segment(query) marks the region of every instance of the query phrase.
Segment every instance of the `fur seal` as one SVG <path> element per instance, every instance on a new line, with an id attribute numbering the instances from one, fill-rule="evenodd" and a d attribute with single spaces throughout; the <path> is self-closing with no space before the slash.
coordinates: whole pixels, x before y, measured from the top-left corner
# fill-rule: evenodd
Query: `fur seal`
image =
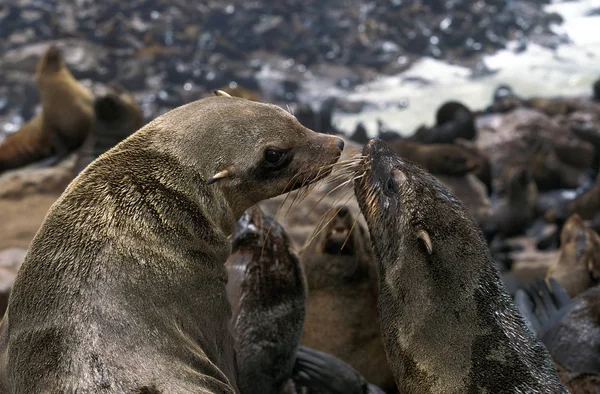
<path id="1" fill-rule="evenodd" d="M 181 106 L 156 119 L 90 164 L 69 186 L 50 211 L 31 245 L 16 279 L 0 329 L 0 391 L 7 393 L 68 392 L 72 391 L 91 392 L 186 393 L 190 392 L 237 393 L 234 359 L 234 341 L 228 329 L 232 311 L 226 295 L 226 261 L 231 251 L 229 236 L 242 212 L 260 201 L 327 177 L 343 148 L 342 139 L 317 133 L 303 127 L 292 115 L 277 106 L 228 97 L 211 97 Z"/>
<path id="2" fill-rule="evenodd" d="M 279 394 L 287 380 L 291 378 L 305 316 L 306 294 L 306 285 L 301 265 L 295 253 L 290 250 L 290 241 L 284 229 L 274 220 L 263 213 L 257 205 L 245 212 L 236 224 L 232 241 L 232 253 L 226 263 L 228 274 L 227 293 L 233 312 L 232 323 L 238 372 L 238 386 L 243 394 Z"/>
<path id="3" fill-rule="evenodd" d="M 580 374 L 592 374 L 596 376 L 596 381 L 600 383 L 600 286 L 589 289 L 572 299 L 566 293 L 565 289 L 551 278 L 548 282 L 541 280 L 525 289 L 518 290 L 515 301 L 537 336 L 541 339 L 556 363 L 571 373 Z"/>
<path id="4" fill-rule="evenodd" d="M 570 297 L 574 297 L 591 287 L 600 284 L 600 236 L 586 225 L 578 214 L 573 214 L 565 223 L 560 234 L 561 242 L 561 248 L 558 260 L 548 268 L 546 275 L 555 279 L 561 286 L 565 288 Z"/>
<path id="5" fill-rule="evenodd" d="M 489 228 L 484 226 L 487 231 L 491 231 L 506 238 L 524 233 L 530 225 L 534 218 L 534 211 L 535 193 L 531 189 L 531 179 L 526 168 L 515 166 L 508 166 L 503 173 L 503 178 L 504 189 L 506 197 L 500 201 L 493 211 L 488 223 Z"/>
<path id="6" fill-rule="evenodd" d="M 306 274 L 308 287 L 307 312 L 302 337 L 302 345 L 330 354 L 348 363 L 370 382 L 386 390 L 394 390 L 394 377 L 387 364 L 379 327 L 379 319 L 377 311 L 377 274 L 366 232 L 361 224 L 356 222 L 347 206 L 341 206 L 325 219 L 327 223 L 320 233 L 299 255 Z"/>
<path id="7" fill-rule="evenodd" d="M 460 102 L 453 101 L 449 101 L 440 106 L 436 114 L 436 125 L 430 129 L 422 125 L 411 138 L 414 141 L 426 144 L 443 143 L 451 144 L 456 138 L 461 138 L 469 140 L 475 139 L 477 132 L 473 114 L 470 109 Z"/>
<path id="8" fill-rule="evenodd" d="M 72 75 L 64 63 L 59 49 L 51 45 L 38 64 L 36 74 L 36 83 L 39 91 L 42 108 L 42 112 L 29 121 L 17 132 L 8 136 L 0 145 L 0 172 L 10 169 L 19 167 L 50 156 L 55 155 L 62 157 L 82 145 L 92 127 L 94 119 L 93 100 L 91 92 L 77 81 Z"/>
<path id="9" fill-rule="evenodd" d="M 116 85 L 112 91 L 101 97 L 95 98 L 94 103 L 95 123 L 92 131 L 82 147 L 79 159 L 76 165 L 76 172 L 78 173 L 95 159 L 126 138 L 143 126 L 143 115 L 141 109 L 135 101 L 134 97 L 120 87 Z"/>
<path id="10" fill-rule="evenodd" d="M 448 144 L 421 144 L 403 139 L 390 142 L 389 146 L 402 157 L 421 166 L 428 171 L 434 174 L 453 175 L 453 176 L 462 175 L 474 171 L 478 166 L 480 161 L 478 156 L 459 146 Z"/>
<path id="11" fill-rule="evenodd" d="M 359 205 L 368 225 L 379 272 L 379 306 L 382 334 L 388 359 L 401 392 L 410 393 L 540 392 L 567 393 L 558 378 L 548 352 L 526 325 L 503 285 L 481 232 L 460 201 L 432 176 L 418 167 L 402 159 L 382 142 L 372 140 L 364 147 L 362 160 L 356 167 L 355 192 Z"/>

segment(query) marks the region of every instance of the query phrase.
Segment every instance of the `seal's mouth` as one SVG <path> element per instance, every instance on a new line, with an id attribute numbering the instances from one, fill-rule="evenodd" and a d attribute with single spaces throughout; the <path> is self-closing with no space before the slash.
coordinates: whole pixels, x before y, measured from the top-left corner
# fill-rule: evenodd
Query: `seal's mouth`
<path id="1" fill-rule="evenodd" d="M 324 247 L 324 253 L 331 255 L 346 255 L 344 256 L 354 255 L 355 248 L 354 241 L 349 229 L 345 227 L 335 227 L 327 234 Z"/>

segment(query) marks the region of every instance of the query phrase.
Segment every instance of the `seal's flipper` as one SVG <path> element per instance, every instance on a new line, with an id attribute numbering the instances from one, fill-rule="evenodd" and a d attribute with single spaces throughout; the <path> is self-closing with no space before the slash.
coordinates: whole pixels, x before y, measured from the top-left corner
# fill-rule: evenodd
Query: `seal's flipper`
<path id="1" fill-rule="evenodd" d="M 541 280 L 525 289 L 518 290 L 515 298 L 515 302 L 519 309 L 526 319 L 530 327 L 536 334 L 540 338 L 550 331 L 566 314 L 571 309 L 572 305 L 571 301 L 565 290 L 553 278 L 549 278 L 550 287 L 546 281 Z"/>
<path id="2" fill-rule="evenodd" d="M 349 365 L 341 360 L 331 355 L 302 346 L 298 350 L 293 375 L 294 381 L 309 388 L 333 394 L 385 394 L 382 390 L 376 386 L 367 383 L 361 375 Z"/>

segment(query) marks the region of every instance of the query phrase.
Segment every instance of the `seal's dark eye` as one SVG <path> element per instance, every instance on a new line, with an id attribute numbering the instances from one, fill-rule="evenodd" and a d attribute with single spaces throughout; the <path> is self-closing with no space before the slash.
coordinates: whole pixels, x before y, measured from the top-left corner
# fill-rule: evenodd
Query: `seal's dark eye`
<path id="1" fill-rule="evenodd" d="M 393 175 L 390 174 L 385 183 L 384 190 L 385 193 L 390 196 L 397 194 L 398 190 L 397 189 L 397 185 Z"/>
<path id="2" fill-rule="evenodd" d="M 274 148 L 267 148 L 264 153 L 264 161 L 267 166 L 272 167 L 278 167 L 283 164 L 288 152 L 289 151 L 285 150 Z"/>

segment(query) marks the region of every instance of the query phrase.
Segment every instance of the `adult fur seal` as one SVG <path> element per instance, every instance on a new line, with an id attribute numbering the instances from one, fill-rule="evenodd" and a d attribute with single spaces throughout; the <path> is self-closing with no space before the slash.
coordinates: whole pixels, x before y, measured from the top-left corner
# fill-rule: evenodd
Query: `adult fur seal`
<path id="1" fill-rule="evenodd" d="M 401 393 L 478 393 L 567 392 L 559 380 L 547 351 L 530 330 L 516 308 L 500 279 L 480 230 L 461 203 L 443 186 L 421 168 L 403 160 L 381 141 L 370 141 L 363 150 L 364 159 L 357 167 L 356 196 L 369 228 L 379 272 L 379 305 L 382 334 L 387 355 Z"/>
<path id="2" fill-rule="evenodd" d="M 5 393 L 77 392 L 142 393 L 237 393 L 234 365 L 234 343 L 228 329 L 232 310 L 226 296 L 226 261 L 231 251 L 229 236 L 243 211 L 262 200 L 305 185 L 329 174 L 343 147 L 343 141 L 336 137 L 318 134 L 302 126 L 291 114 L 276 106 L 227 97 L 211 97 L 182 106 L 154 120 L 89 165 L 69 186 L 50 211 L 31 245 L 16 279 L 0 330 L 0 392 Z"/>
<path id="3" fill-rule="evenodd" d="M 333 355 L 348 363 L 370 382 L 387 390 L 394 390 L 394 377 L 387 364 L 379 327 L 379 319 L 377 311 L 377 274 L 366 232 L 361 224 L 356 222 L 349 209 L 345 205 L 336 209 L 334 213 L 325 219 L 327 224 L 316 238 L 302 251 L 300 258 L 306 274 L 308 286 L 307 315 L 302 337 L 302 345 Z"/>
<path id="4" fill-rule="evenodd" d="M 63 62 L 61 54 L 58 48 L 51 45 L 37 65 L 36 82 L 39 91 L 42 108 L 42 113 L 37 115 L 23 126 L 20 130 L 6 138 L 0 145 L 0 172 L 9 169 L 16 168 L 53 155 L 63 156 L 67 153 L 77 148 L 83 143 L 92 127 L 94 119 L 93 100 L 91 92 L 78 82 L 74 78 Z"/>
<path id="5" fill-rule="evenodd" d="M 233 235 L 232 247 L 233 251 L 226 264 L 228 274 L 227 293 L 233 311 L 232 324 L 238 370 L 238 385 L 242 394 L 279 394 L 287 380 L 291 378 L 305 316 L 306 294 L 306 285 L 301 265 L 295 253 L 290 250 L 290 241 L 284 229 L 274 220 L 263 213 L 257 205 L 245 212 L 236 225 Z"/>

